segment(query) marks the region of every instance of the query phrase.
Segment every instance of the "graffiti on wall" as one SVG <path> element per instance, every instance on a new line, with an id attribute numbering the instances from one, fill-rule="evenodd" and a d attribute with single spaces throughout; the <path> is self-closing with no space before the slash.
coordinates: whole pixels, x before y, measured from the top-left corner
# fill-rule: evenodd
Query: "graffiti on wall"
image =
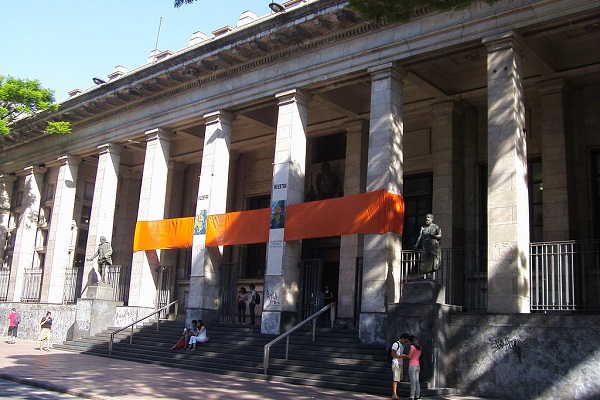
<path id="1" fill-rule="evenodd" d="M 280 303 L 278 299 L 278 296 L 276 291 L 270 292 L 267 288 L 266 295 L 266 300 L 265 302 L 268 307 L 272 306 L 276 306 L 280 305 Z"/>
<path id="2" fill-rule="evenodd" d="M 526 342 L 521 340 L 517 338 L 498 338 L 496 339 L 492 339 L 491 342 L 492 352 L 495 353 L 501 351 L 507 351 L 514 352 L 518 359 L 520 364 L 522 361 L 522 355 L 523 349 L 526 345 Z"/>

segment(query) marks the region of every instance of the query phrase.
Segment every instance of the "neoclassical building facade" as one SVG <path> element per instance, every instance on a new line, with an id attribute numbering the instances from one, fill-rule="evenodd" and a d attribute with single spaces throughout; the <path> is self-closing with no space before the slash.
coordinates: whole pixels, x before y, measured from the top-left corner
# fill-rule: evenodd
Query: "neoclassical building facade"
<path id="1" fill-rule="evenodd" d="M 475 3 L 466 10 L 438 13 L 421 9 L 406 23 L 375 24 L 348 10 L 344 1 L 290 1 L 283 12 L 260 17 L 245 12 L 235 28 L 227 26 L 208 36 L 196 32 L 185 50 L 152 53 L 148 63 L 129 72 L 118 67 L 108 80 L 89 90 L 75 92 L 54 114 L 43 113 L 14 124 L 12 135 L 0 139 L 2 302 L 65 305 L 87 295 L 97 261 L 87 261 L 104 235 L 113 246 L 113 263 L 121 268 L 120 317 L 123 323 L 176 299 L 190 317 L 216 322 L 228 320 L 237 288 L 254 283 L 263 297 L 259 319 L 263 333 L 280 333 L 309 314 L 315 291 L 327 285 L 335 294 L 338 320 L 359 327 L 361 342 L 383 344 L 388 331 L 388 305 L 402 303 L 404 282 L 415 273 L 410 260 L 419 254 L 411 249 L 428 212 L 442 229 L 442 268 L 434 278 L 446 286 L 446 303 L 461 306 L 463 311 L 500 315 L 599 310 L 600 266 L 597 261 L 556 273 L 573 287 L 543 286 L 555 278 L 545 274 L 554 249 L 565 249 L 561 257 L 580 253 L 597 259 L 600 222 L 600 3 L 592 0 L 512 0 L 490 5 Z M 137 222 L 196 217 L 270 208 L 272 217 L 277 206 L 348 197 L 381 190 L 404 197 L 404 232 L 364 233 L 284 241 L 284 229 L 269 229 L 268 242 L 206 247 L 206 236 L 197 231 L 186 248 L 133 251 Z M 63 136 L 43 135 L 43 122 L 49 120 L 70 120 L 74 132 Z"/>

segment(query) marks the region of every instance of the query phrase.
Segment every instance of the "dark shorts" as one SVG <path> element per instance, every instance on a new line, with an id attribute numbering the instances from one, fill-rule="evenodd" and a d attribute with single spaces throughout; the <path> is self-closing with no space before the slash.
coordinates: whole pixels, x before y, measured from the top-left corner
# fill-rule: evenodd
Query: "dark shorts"
<path id="1" fill-rule="evenodd" d="M 9 338 L 11 336 L 17 337 L 18 327 L 19 326 L 9 326 L 8 330 L 8 334 Z"/>

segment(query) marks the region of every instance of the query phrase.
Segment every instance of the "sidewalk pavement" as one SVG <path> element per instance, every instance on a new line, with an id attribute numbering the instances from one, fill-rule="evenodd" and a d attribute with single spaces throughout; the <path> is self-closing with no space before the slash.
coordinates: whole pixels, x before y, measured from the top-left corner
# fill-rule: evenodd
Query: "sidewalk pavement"
<path id="1" fill-rule="evenodd" d="M 4 338 L 0 344 L 0 378 L 86 398 L 99 400 L 112 399 L 132 400 L 153 399 L 174 399 L 201 398 L 207 400 L 225 399 L 264 400 L 307 400 L 311 399 L 326 400 L 334 399 L 377 400 L 388 399 L 392 397 L 380 396 L 315 387 L 295 385 L 214 374 L 133 362 L 103 357 L 75 353 L 54 349 L 50 352 L 40 351 L 38 342 L 18 340 L 16 344 L 8 344 Z M 468 396 L 440 396 L 426 398 L 434 400 L 475 400 L 479 398 Z M 244 355 L 232 355 L 237 358 Z"/>

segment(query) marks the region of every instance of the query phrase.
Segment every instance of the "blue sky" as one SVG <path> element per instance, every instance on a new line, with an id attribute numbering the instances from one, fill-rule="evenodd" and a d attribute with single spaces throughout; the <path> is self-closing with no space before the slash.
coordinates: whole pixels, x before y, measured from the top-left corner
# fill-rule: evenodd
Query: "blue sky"
<path id="1" fill-rule="evenodd" d="M 78 88 L 84 90 L 93 87 L 92 77 L 99 77 L 105 80 L 118 64 L 131 70 L 144 64 L 151 51 L 155 48 L 160 23 L 160 35 L 158 39 L 158 49 L 177 51 L 187 46 L 188 41 L 193 33 L 199 31 L 211 36 L 213 31 L 226 25 L 235 26 L 240 15 L 245 11 L 250 10 L 260 17 L 270 13 L 268 6 L 271 0 L 197 0 L 194 4 L 173 8 L 173 0 L 106 0 L 102 1 L 78 0 L 0 0 L 0 73 L 7 76 L 40 80 L 43 87 L 53 90 L 57 101 L 68 99 L 68 91 Z"/>

